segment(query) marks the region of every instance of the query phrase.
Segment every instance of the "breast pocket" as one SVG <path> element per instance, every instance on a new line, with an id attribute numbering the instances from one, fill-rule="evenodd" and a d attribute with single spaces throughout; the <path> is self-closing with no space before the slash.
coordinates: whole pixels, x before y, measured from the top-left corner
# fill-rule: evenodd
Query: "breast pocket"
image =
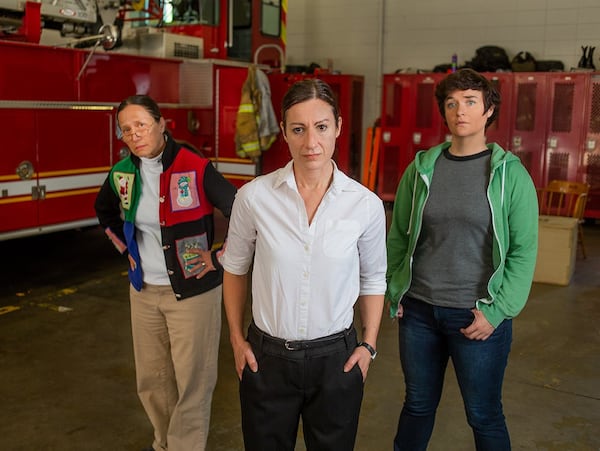
<path id="1" fill-rule="evenodd" d="M 357 246 L 357 242 L 360 235 L 360 223 L 355 220 L 349 220 L 342 219 L 338 220 L 330 220 L 326 222 L 324 238 L 323 249 L 325 255 L 332 258 L 346 258 L 354 253 L 358 253 Z"/>

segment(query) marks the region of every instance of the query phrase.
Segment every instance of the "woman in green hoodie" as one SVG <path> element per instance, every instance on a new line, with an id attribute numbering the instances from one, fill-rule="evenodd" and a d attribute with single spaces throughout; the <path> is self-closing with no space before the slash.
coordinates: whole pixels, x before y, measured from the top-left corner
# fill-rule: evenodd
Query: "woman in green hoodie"
<path id="1" fill-rule="evenodd" d="M 397 191 L 388 239 L 387 297 L 392 317 L 398 318 L 400 357 L 406 385 L 405 399 L 394 443 L 394 450 L 425 451 L 433 429 L 436 410 L 440 400 L 447 363 L 451 357 L 462 395 L 468 421 L 473 431 L 477 450 L 510 450 L 510 442 L 501 402 L 502 383 L 512 340 L 512 319 L 523 309 L 531 287 L 537 252 L 538 209 L 536 191 L 530 176 L 517 157 L 496 144 L 486 144 L 485 130 L 499 115 L 500 96 L 492 84 L 480 74 L 470 69 L 463 69 L 447 76 L 436 88 L 436 97 L 440 111 L 452 135 L 451 141 L 418 153 L 403 175 Z"/>

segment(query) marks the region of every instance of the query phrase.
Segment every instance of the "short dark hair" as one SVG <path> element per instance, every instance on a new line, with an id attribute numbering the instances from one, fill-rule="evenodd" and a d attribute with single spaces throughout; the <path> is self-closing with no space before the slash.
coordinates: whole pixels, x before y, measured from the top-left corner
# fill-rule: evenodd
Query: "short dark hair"
<path id="1" fill-rule="evenodd" d="M 485 77 L 475 70 L 468 68 L 464 68 L 448 75 L 442 80 L 438 84 L 435 91 L 435 96 L 437 100 L 439 110 L 445 122 L 445 102 L 449 94 L 458 90 L 462 91 L 471 89 L 482 92 L 485 111 L 486 113 L 492 107 L 495 109 L 486 122 L 486 129 L 498 118 L 501 101 L 500 94 L 494 85 Z"/>
<path id="2" fill-rule="evenodd" d="M 142 107 L 154 118 L 156 122 L 159 122 L 162 116 L 160 109 L 157 104 L 150 96 L 144 95 L 132 95 L 123 100 L 120 104 L 117 109 L 117 116 L 126 106 L 131 105 L 138 105 Z"/>
<path id="3" fill-rule="evenodd" d="M 285 129 L 286 117 L 287 111 L 293 106 L 299 103 L 312 99 L 319 99 L 324 101 L 331 106 L 336 123 L 338 126 L 340 114 L 337 100 L 330 86 L 322 80 L 318 79 L 306 79 L 296 82 L 288 89 L 282 101 L 282 122 Z"/>

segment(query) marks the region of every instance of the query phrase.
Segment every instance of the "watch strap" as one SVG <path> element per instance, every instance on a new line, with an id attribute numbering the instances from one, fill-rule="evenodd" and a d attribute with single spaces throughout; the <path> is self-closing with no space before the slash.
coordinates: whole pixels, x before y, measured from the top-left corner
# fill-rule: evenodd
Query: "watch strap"
<path id="1" fill-rule="evenodd" d="M 371 359 L 374 360 L 377 354 L 377 352 L 369 343 L 362 341 L 360 342 L 359 342 L 357 346 L 361 346 L 366 348 L 369 352 L 371 355 Z"/>

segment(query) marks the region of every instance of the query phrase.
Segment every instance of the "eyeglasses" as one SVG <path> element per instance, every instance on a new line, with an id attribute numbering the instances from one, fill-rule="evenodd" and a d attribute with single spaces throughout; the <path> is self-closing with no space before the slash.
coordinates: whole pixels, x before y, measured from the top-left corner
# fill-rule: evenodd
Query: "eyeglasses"
<path id="1" fill-rule="evenodd" d="M 134 134 L 140 137 L 145 135 L 149 133 L 150 129 L 153 127 L 154 123 L 137 122 L 132 125 L 134 126 L 121 129 L 123 139 L 131 139 Z"/>

